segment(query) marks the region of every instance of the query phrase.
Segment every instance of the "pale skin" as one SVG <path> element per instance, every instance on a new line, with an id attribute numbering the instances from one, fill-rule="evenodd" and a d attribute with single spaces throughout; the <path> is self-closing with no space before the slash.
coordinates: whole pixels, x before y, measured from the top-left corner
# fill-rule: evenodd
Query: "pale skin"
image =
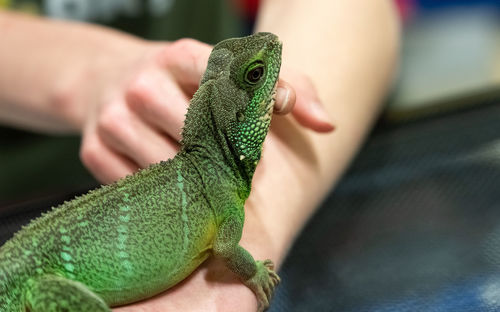
<path id="1" fill-rule="evenodd" d="M 345 170 L 373 122 L 392 78 L 399 44 L 399 26 L 392 2 L 368 0 L 270 0 L 262 2 L 255 31 L 269 31 L 278 35 L 284 44 L 280 95 L 274 112 L 287 116 L 274 116 L 272 129 L 265 142 L 263 157 L 255 175 L 252 192 L 246 206 L 246 220 L 241 244 L 257 259 L 271 258 L 279 267 L 296 235 L 324 197 Z M 0 36 L 7 49 L 0 50 L 0 122 L 13 126 L 54 133 L 81 132 L 82 136 L 81 159 L 101 182 L 109 182 L 142 167 L 175 154 L 185 109 L 204 69 L 210 50 L 209 46 L 193 40 L 183 40 L 172 43 L 148 42 L 113 31 L 93 26 L 28 19 L 12 14 L 0 13 Z M 114 310 L 123 311 L 256 311 L 255 295 L 218 261 L 213 259 L 204 264 L 187 279 L 172 289 L 151 299 Z"/>

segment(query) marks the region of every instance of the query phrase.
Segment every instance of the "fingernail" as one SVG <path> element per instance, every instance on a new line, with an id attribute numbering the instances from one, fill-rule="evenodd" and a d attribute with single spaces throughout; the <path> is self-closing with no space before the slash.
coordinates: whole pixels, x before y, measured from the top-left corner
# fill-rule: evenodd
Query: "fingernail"
<path id="1" fill-rule="evenodd" d="M 333 129 L 335 128 L 335 127 L 328 114 L 320 102 L 311 102 L 310 104 L 310 108 L 312 113 L 318 120 L 327 124 Z"/>
<path id="2" fill-rule="evenodd" d="M 290 92 L 291 91 L 287 88 L 283 87 L 278 87 L 275 95 L 276 103 L 280 103 L 280 105 L 278 106 L 276 111 L 279 113 L 285 111 L 289 104 Z"/>

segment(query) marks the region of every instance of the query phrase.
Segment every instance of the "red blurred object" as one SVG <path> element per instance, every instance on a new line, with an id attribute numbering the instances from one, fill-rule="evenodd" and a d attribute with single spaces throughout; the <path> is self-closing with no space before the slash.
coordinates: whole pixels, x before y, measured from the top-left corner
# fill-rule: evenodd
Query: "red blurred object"
<path id="1" fill-rule="evenodd" d="M 258 10 L 260 0 L 230 0 L 233 4 L 242 15 L 251 20 L 252 20 L 256 17 Z"/>
<path id="2" fill-rule="evenodd" d="M 403 21 L 407 20 L 412 16 L 414 11 L 415 11 L 416 6 L 415 4 L 415 0 L 395 0 L 396 3 L 399 9 L 400 15 Z"/>

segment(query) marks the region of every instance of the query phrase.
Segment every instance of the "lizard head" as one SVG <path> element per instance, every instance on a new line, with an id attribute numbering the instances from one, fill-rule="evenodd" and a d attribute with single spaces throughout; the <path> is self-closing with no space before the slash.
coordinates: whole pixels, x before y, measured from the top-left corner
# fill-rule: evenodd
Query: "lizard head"
<path id="1" fill-rule="evenodd" d="M 217 112 L 215 116 L 217 125 L 225 134 L 236 156 L 242 161 L 256 163 L 260 158 L 263 142 L 269 129 L 274 103 L 274 99 L 281 62 L 281 54 L 282 46 L 276 35 L 269 33 L 258 33 L 247 37 L 230 39 L 221 42 L 215 46 L 209 60 L 209 65 L 201 83 L 215 78 L 216 91 L 219 99 L 227 99 L 215 104 Z"/>

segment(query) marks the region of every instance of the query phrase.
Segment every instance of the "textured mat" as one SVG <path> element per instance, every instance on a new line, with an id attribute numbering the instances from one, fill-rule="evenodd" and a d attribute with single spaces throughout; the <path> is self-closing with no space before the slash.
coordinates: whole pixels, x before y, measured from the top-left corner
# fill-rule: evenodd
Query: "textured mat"
<path id="1" fill-rule="evenodd" d="M 500 105 L 491 105 L 483 108 L 375 132 L 348 173 L 308 225 L 294 246 L 281 271 L 283 282 L 279 288 L 271 311 L 375 311 L 379 312 L 394 311 L 500 311 Z"/>

